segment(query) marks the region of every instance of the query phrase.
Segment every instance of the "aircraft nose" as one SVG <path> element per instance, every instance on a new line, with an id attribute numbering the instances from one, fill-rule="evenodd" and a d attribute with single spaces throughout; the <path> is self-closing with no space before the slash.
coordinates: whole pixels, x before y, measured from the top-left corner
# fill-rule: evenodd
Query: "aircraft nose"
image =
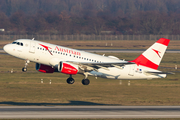
<path id="1" fill-rule="evenodd" d="M 7 45 L 6 44 L 3 48 L 3 49 L 7 54 L 8 52 L 9 48 L 8 50 L 9 46 Z"/>

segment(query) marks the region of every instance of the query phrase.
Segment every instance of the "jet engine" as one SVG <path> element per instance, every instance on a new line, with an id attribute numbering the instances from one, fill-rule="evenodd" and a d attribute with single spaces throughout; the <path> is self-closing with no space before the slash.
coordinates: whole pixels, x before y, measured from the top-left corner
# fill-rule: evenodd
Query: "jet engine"
<path id="1" fill-rule="evenodd" d="M 36 64 L 36 70 L 40 72 L 47 73 L 52 73 L 56 70 L 50 66 L 45 65 L 37 63 Z"/>
<path id="2" fill-rule="evenodd" d="M 78 65 L 72 64 L 73 63 L 64 62 L 60 62 L 58 66 L 58 71 L 62 73 L 67 74 L 73 75 L 77 74 L 78 70 Z"/>

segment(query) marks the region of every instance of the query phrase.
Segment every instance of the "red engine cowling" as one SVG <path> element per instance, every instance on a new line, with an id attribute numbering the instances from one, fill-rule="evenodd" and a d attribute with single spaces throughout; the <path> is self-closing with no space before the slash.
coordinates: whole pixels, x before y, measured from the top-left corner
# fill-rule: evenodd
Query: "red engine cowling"
<path id="1" fill-rule="evenodd" d="M 78 70 L 78 65 L 73 64 L 69 63 L 65 62 L 67 63 L 60 62 L 58 66 L 59 73 L 60 72 L 66 74 L 74 75 L 77 74 Z"/>
<path id="2" fill-rule="evenodd" d="M 36 70 L 40 72 L 47 73 L 52 73 L 56 70 L 50 66 L 45 65 L 37 63 L 36 64 Z"/>

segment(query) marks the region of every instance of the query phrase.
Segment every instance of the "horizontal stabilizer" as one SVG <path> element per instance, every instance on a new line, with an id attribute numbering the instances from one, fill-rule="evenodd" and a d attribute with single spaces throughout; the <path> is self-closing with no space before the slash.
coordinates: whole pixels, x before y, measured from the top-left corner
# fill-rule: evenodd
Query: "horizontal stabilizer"
<path id="1" fill-rule="evenodd" d="M 154 74 L 174 74 L 176 73 L 170 72 L 154 72 L 148 71 L 145 73 Z"/>

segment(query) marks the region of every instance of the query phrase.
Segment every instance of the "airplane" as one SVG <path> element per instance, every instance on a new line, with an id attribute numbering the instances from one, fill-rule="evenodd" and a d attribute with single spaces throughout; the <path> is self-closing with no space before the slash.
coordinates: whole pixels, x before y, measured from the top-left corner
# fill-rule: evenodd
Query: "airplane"
<path id="1" fill-rule="evenodd" d="M 35 67 L 37 71 L 44 73 L 52 73 L 57 72 L 67 74 L 70 76 L 66 80 L 68 84 L 73 84 L 75 81 L 72 75 L 80 74 L 84 75 L 84 79 L 82 81 L 82 85 L 89 85 L 90 81 L 87 76 L 92 76 L 113 79 L 127 80 L 144 79 L 165 78 L 169 72 L 164 72 L 157 70 L 169 43 L 171 39 L 161 38 L 156 42 L 139 56 L 135 59 L 130 61 L 121 60 L 114 56 L 105 56 L 78 50 L 65 47 L 44 42 L 32 39 L 20 39 L 16 40 L 10 44 L 5 45 L 3 48 L 5 52 L 15 57 L 25 60 L 25 65 L 22 69 L 23 73 L 27 71 L 27 65 L 31 62 L 37 63 Z"/>

